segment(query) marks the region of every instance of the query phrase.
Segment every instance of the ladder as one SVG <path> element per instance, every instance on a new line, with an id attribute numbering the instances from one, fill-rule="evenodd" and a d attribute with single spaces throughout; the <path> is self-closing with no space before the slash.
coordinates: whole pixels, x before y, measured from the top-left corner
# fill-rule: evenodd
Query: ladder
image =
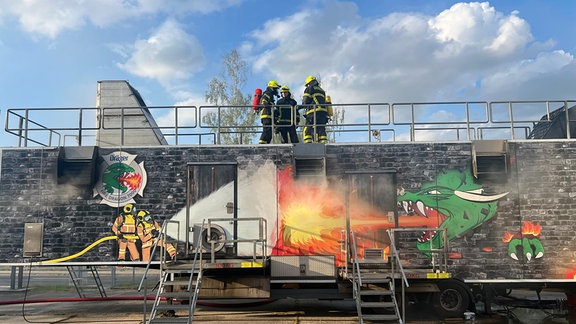
<path id="1" fill-rule="evenodd" d="M 86 266 L 68 266 L 66 267 L 71 278 L 71 280 L 80 298 L 86 298 L 86 288 L 91 288 L 95 287 L 99 293 L 100 297 L 107 297 L 107 295 L 96 267 L 91 265 Z M 95 284 L 94 286 L 88 286 L 87 283 L 88 279 L 88 275 L 91 275 L 93 280 Z"/>
<path id="2" fill-rule="evenodd" d="M 351 260 L 352 272 L 348 277 L 352 283 L 353 289 L 353 295 L 356 305 L 359 322 L 361 324 L 365 321 L 389 323 L 403 323 L 396 295 L 395 280 L 395 269 L 382 259 L 382 262 L 372 262 L 365 264 L 359 262 L 354 232 L 350 232 L 350 246 L 353 257 Z M 372 313 L 365 313 L 366 309 L 372 311 Z"/>

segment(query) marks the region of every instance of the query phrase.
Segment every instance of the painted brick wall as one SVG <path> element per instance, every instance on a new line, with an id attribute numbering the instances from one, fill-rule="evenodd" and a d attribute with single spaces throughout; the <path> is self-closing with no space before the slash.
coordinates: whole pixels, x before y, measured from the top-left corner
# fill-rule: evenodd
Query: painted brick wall
<path id="1" fill-rule="evenodd" d="M 509 143 L 509 172 L 503 181 L 480 181 L 486 191 L 491 193 L 510 192 L 507 196 L 499 200 L 498 211 L 491 220 L 451 243 L 451 250 L 455 257 L 450 261 L 456 276 L 464 278 L 538 278 L 547 277 L 564 278 L 576 259 L 576 240 L 573 229 L 576 218 L 574 214 L 576 143 L 569 141 L 522 141 Z M 43 258 L 48 259 L 72 254 L 102 237 L 112 234 L 110 229 L 119 210 L 100 203 L 101 198 L 94 196 L 91 188 L 57 184 L 58 148 L 6 148 L 1 151 L 0 194 L 0 262 L 24 262 L 22 255 L 24 223 L 45 222 Z M 185 206 L 186 162 L 237 162 L 240 171 L 271 160 L 280 170 L 293 165 L 293 147 L 286 145 L 259 146 L 123 147 L 122 151 L 137 155 L 137 161 L 143 161 L 148 177 L 148 183 L 143 195 L 135 198 L 139 205 L 156 212 L 160 219 L 169 217 Z M 423 183 L 433 181 L 441 170 L 465 170 L 471 167 L 471 143 L 379 143 L 362 145 L 346 144 L 326 144 L 327 176 L 337 176 L 348 170 L 367 170 L 396 169 L 397 187 L 416 192 Z M 544 247 L 544 257 L 528 260 L 520 249 L 517 261 L 508 254 L 509 243 L 501 241 L 505 233 L 515 233 L 521 230 L 524 221 L 541 224 L 542 233 L 537 237 Z M 92 261 L 103 257 L 108 261 L 116 258 L 116 242 L 108 241 L 77 261 Z M 119 150 L 119 148 L 100 148 L 99 154 L 103 155 Z"/>

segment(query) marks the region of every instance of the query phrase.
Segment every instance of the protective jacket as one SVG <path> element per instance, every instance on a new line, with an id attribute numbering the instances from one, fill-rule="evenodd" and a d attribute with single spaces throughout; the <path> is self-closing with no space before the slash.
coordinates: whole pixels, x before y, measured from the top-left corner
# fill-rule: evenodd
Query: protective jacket
<path id="1" fill-rule="evenodd" d="M 268 118 L 272 118 L 272 113 L 273 107 L 275 103 L 275 96 L 277 96 L 277 91 L 276 89 L 271 87 L 267 87 L 265 91 L 263 92 L 260 103 L 263 107 L 260 111 L 260 118 L 263 119 Z"/>
<path id="2" fill-rule="evenodd" d="M 306 110 L 305 113 L 307 116 L 316 112 L 327 112 L 326 102 L 325 95 L 325 91 L 318 85 L 308 85 L 305 90 L 303 97 L 302 104 Z"/>
<path id="3" fill-rule="evenodd" d="M 299 115 L 297 111 L 297 101 L 290 97 L 283 97 L 278 99 L 277 103 L 278 115 L 276 121 L 278 125 L 288 125 L 299 122 Z"/>

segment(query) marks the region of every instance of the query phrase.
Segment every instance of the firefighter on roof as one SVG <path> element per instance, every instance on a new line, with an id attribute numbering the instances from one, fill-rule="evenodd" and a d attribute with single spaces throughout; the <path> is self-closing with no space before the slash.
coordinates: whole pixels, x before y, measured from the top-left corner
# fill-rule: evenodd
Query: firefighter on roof
<path id="1" fill-rule="evenodd" d="M 118 244 L 119 248 L 118 253 L 118 260 L 125 261 L 126 257 L 126 248 L 130 253 L 131 261 L 140 261 L 140 257 L 136 243 L 138 242 L 137 229 L 136 206 L 130 202 L 124 206 L 121 214 L 116 218 L 112 227 L 112 231 L 117 237 Z"/>
<path id="2" fill-rule="evenodd" d="M 262 107 L 260 111 L 260 117 L 263 128 L 261 136 L 258 144 L 269 144 L 272 138 L 272 122 L 275 99 L 278 95 L 278 90 L 280 86 L 274 79 L 268 82 L 266 90 L 263 92 L 260 103 Z"/>
<path id="3" fill-rule="evenodd" d="M 306 78 L 305 83 L 306 88 L 305 89 L 302 101 L 302 105 L 305 110 L 306 123 L 304 129 L 304 143 L 311 143 L 315 141 L 322 143 L 327 143 L 326 125 L 328 118 L 325 94 L 325 91 L 320 87 L 316 78 L 310 75 Z"/>
<path id="4" fill-rule="evenodd" d="M 285 85 L 281 87 L 281 98 L 277 102 L 278 112 L 279 112 L 277 121 L 278 131 L 281 134 L 281 143 L 289 143 L 288 138 L 289 137 L 291 143 L 297 143 L 299 142 L 296 130 L 296 126 L 300 120 L 300 116 L 297 109 L 297 102 L 291 96 L 290 88 Z"/>
<path id="5" fill-rule="evenodd" d="M 146 210 L 142 210 L 137 213 L 138 223 L 137 232 L 142 244 L 142 261 L 149 262 L 151 255 L 151 250 L 156 241 L 158 241 L 158 246 L 164 246 L 164 247 L 172 259 L 174 259 L 176 255 L 176 249 L 172 244 L 165 242 L 165 238 L 160 240 L 160 234 L 161 226 L 151 214 Z"/>

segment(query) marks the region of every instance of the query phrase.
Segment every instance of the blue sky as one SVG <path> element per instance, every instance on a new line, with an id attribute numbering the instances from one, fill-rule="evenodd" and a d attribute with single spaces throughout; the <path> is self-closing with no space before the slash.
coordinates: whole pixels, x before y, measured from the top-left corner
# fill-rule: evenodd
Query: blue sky
<path id="1" fill-rule="evenodd" d="M 485 2 L 410 0 L 347 1 L 330 0 L 257 1 L 253 0 L 30 0 L 24 1 L 0 0 L 0 106 L 3 124 L 6 109 L 28 107 L 95 107 L 97 80 L 128 80 L 142 95 L 148 106 L 162 106 L 183 104 L 202 105 L 209 80 L 222 72 L 222 57 L 236 48 L 251 69 L 245 92 L 250 95 L 255 87 L 264 87 L 268 80 L 274 79 L 293 88 L 298 101 L 307 74 L 320 75 L 325 89 L 336 103 L 472 100 L 539 100 L 574 99 L 576 80 L 576 26 L 573 22 L 576 2 L 561 0 L 504 0 Z M 13 143 L 12 139 L 0 138 L 0 146 Z"/>

